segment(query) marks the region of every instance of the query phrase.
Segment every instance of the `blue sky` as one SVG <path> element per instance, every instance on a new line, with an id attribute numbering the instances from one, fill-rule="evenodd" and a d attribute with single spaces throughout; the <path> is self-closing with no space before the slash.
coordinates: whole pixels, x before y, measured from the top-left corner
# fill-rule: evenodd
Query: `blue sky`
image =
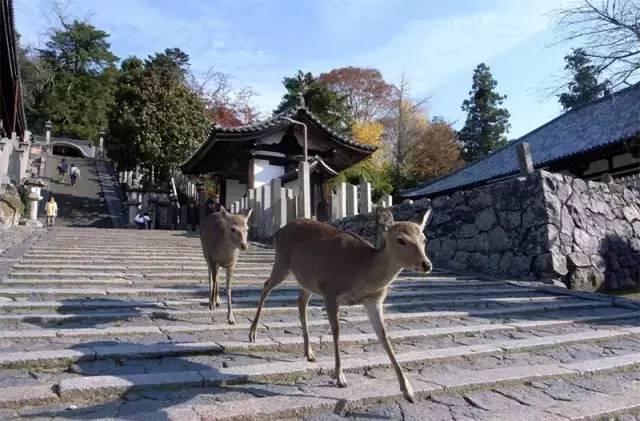
<path id="1" fill-rule="evenodd" d="M 109 32 L 113 52 L 121 58 L 136 54 L 143 57 L 168 47 L 180 47 L 191 56 L 192 68 L 197 74 L 212 67 L 232 76 L 234 88 L 249 86 L 259 94 L 253 101 L 265 115 L 275 107 L 283 94 L 281 79 L 300 69 L 318 74 L 333 68 L 351 65 L 379 68 L 388 81 L 397 82 L 404 71 L 408 77 L 414 97 L 430 97 L 427 114 L 442 116 L 460 126 L 466 117 L 459 108 L 470 88 L 473 67 L 483 61 L 490 66 L 498 83 L 498 91 L 508 96 L 505 105 L 512 114 L 510 138 L 518 137 L 544 123 L 561 112 L 556 100 L 548 91 L 562 75 L 563 57 L 570 49 L 567 45 L 553 45 L 559 35 L 554 30 L 549 14 L 562 4 L 562 0 L 455 0 L 297 0 L 69 0 L 67 10 L 75 17 L 87 17 L 92 24 Z M 17 28 L 27 42 L 38 45 L 44 39 L 47 29 L 55 22 L 51 18 L 51 0 L 15 0 Z"/>

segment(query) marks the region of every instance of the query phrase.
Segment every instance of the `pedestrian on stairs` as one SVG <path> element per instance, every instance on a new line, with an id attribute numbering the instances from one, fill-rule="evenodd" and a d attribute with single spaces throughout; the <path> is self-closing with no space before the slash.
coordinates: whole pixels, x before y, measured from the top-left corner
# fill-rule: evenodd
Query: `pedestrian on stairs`
<path id="1" fill-rule="evenodd" d="M 66 176 L 69 170 L 68 164 L 67 163 L 65 159 L 63 158 L 58 166 L 58 174 L 59 182 L 63 184 L 67 183 L 66 182 Z"/>
<path id="2" fill-rule="evenodd" d="M 75 186 L 75 185 L 77 181 L 80 176 L 80 170 L 72 162 L 70 172 L 69 170 L 70 176 L 71 186 Z"/>
<path id="3" fill-rule="evenodd" d="M 46 216 L 46 227 L 53 227 L 55 224 L 55 220 L 57 216 L 58 211 L 58 207 L 56 202 L 53 196 L 50 196 L 45 208 Z"/>

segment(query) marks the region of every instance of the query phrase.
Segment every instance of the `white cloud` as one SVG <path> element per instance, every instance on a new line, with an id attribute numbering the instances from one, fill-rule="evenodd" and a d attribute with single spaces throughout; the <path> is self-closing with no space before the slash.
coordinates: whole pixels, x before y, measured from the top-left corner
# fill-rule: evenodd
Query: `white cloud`
<path id="1" fill-rule="evenodd" d="M 375 66 L 381 69 L 388 79 L 397 80 L 406 69 L 412 80 L 412 86 L 416 92 L 426 92 L 445 82 L 451 74 L 470 69 L 480 62 L 487 60 L 496 55 L 514 48 L 533 35 L 548 28 L 549 22 L 548 11 L 557 6 L 557 2 L 550 0 L 533 2 L 513 1 L 503 3 L 498 8 L 473 14 L 463 14 L 439 18 L 411 21 L 385 43 L 356 58 L 360 64 Z"/>

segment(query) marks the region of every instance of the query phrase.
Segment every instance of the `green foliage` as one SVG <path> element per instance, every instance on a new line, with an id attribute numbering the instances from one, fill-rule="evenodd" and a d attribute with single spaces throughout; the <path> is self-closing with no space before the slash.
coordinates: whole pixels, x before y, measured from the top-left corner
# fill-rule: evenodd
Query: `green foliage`
<path id="1" fill-rule="evenodd" d="M 346 132 L 351 126 L 352 122 L 347 104 L 346 97 L 333 91 L 326 85 L 322 83 L 309 72 L 305 73 L 300 70 L 294 77 L 284 77 L 283 84 L 287 91 L 278 107 L 276 108 L 275 113 L 279 113 L 297 105 L 298 101 L 298 95 L 302 92 L 307 108 L 313 113 L 325 124 L 341 132 Z"/>
<path id="2" fill-rule="evenodd" d="M 465 100 L 462 105 L 462 110 L 468 113 L 464 126 L 457 135 L 462 145 L 462 156 L 468 162 L 476 160 L 505 145 L 507 141 L 505 134 L 510 126 L 508 122 L 510 115 L 506 109 L 500 107 L 506 97 L 495 92 L 497 82 L 493 77 L 488 66 L 481 62 L 474 71 L 472 89 L 469 93 L 470 98 Z"/>
<path id="3" fill-rule="evenodd" d="M 602 84 L 598 82 L 598 69 L 593 65 L 583 49 L 579 48 L 573 49 L 572 53 L 564 57 L 566 63 L 565 69 L 571 75 L 572 79 L 567 85 L 568 92 L 564 92 L 558 95 L 558 99 L 564 110 L 566 111 L 598 99 L 608 93 L 609 80 L 605 80 Z"/>
<path id="4" fill-rule="evenodd" d="M 157 53 L 144 62 L 137 58 L 129 58 L 123 62 L 117 90 L 115 94 L 115 104 L 109 120 L 109 133 L 106 144 L 109 156 L 124 168 L 132 168 L 137 164 L 149 167 L 154 166 L 160 179 L 166 177 L 170 169 L 175 167 L 185 159 L 203 140 L 209 127 L 203 102 L 188 86 L 184 77 L 184 70 L 188 65 L 188 56 L 177 49 L 169 49 L 162 53 Z"/>
<path id="5" fill-rule="evenodd" d="M 356 185 L 365 180 L 371 183 L 372 187 L 372 199 L 375 203 L 384 194 L 391 194 L 394 190 L 391 165 L 384 165 L 380 166 L 373 163 L 371 160 L 367 159 L 341 172 L 331 180 L 331 184 L 335 186 L 338 182 L 347 182 Z"/>
<path id="6" fill-rule="evenodd" d="M 24 93 L 27 117 L 30 127 L 36 131 L 43 130 L 45 120 L 51 120 L 54 125 L 53 134 L 84 139 L 96 139 L 101 128 L 106 125 L 108 113 L 113 104 L 113 96 L 117 74 L 117 70 L 114 64 L 118 59 L 110 51 L 110 45 L 107 41 L 109 34 L 87 23 L 74 20 L 71 24 L 61 21 L 61 27 L 55 30 L 43 49 L 33 50 L 21 49 L 20 57 L 22 66 Z"/>

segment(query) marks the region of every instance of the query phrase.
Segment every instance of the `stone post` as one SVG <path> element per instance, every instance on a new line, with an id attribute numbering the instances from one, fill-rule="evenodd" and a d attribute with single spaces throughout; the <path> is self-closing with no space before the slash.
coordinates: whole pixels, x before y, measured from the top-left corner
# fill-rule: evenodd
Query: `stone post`
<path id="1" fill-rule="evenodd" d="M 380 205 L 385 208 L 389 208 L 393 206 L 392 196 L 388 194 L 384 194 L 381 198 L 380 201 Z"/>
<path id="2" fill-rule="evenodd" d="M 338 202 L 337 207 L 337 219 L 341 219 L 347 217 L 347 183 L 341 182 L 336 186 Z"/>
<path id="3" fill-rule="evenodd" d="M 359 206 L 361 214 L 367 214 L 372 212 L 371 189 L 371 184 L 365 180 L 360 183 L 359 188 L 360 192 L 359 193 L 360 206 Z"/>
<path id="4" fill-rule="evenodd" d="M 272 233 L 272 210 L 271 201 L 272 197 L 271 192 L 271 184 L 266 184 L 262 186 L 261 185 L 262 195 L 261 232 L 261 239 L 270 238 Z"/>
<path id="5" fill-rule="evenodd" d="M 257 225 L 257 212 L 258 212 L 256 204 L 256 189 L 252 189 L 254 188 L 248 190 L 247 194 L 247 198 L 248 208 L 253 209 L 252 215 L 249 221 L 250 233 L 252 237 L 255 235 L 255 229 Z"/>
<path id="6" fill-rule="evenodd" d="M 287 223 L 297 218 L 298 216 L 297 209 L 298 201 L 295 195 L 293 190 L 286 187 L 285 192 L 287 200 Z"/>
<path id="7" fill-rule="evenodd" d="M 520 173 L 523 177 L 533 173 L 534 169 L 530 148 L 530 145 L 526 142 L 520 142 L 516 147 L 518 158 L 519 165 L 520 169 Z"/>
<path id="8" fill-rule="evenodd" d="M 255 223 L 255 227 L 254 234 L 257 240 L 261 238 L 263 221 L 263 190 L 259 187 L 255 189 L 256 193 L 255 194 L 255 208 L 253 212 Z"/>
<path id="9" fill-rule="evenodd" d="M 358 214 L 358 187 L 349 183 L 346 187 L 346 216 L 353 216 Z"/>
<path id="10" fill-rule="evenodd" d="M 298 166 L 298 213 L 297 217 L 311 219 L 311 194 L 310 175 L 309 162 L 300 162 Z"/>
<path id="11" fill-rule="evenodd" d="M 286 224 L 286 214 L 287 208 L 286 193 L 282 187 L 282 183 L 279 178 L 275 178 L 270 181 L 271 199 L 271 236 L 278 230 Z"/>

